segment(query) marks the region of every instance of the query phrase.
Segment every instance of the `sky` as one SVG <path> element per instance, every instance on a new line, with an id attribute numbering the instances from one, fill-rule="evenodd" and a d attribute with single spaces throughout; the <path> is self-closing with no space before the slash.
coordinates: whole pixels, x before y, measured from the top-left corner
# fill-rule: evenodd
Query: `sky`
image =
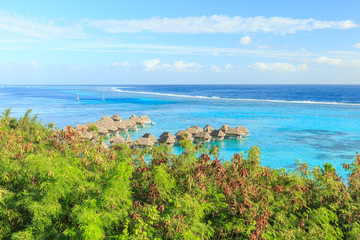
<path id="1" fill-rule="evenodd" d="M 275 0 L 271 1 L 265 0 L 241 1 L 237 0 L 207 1 L 179 1 L 139 0 L 125 1 L 115 0 L 99 1 L 95 0 L 59 1 L 35 0 L 1 0 L 0 5 L 0 85 L 31 85 L 50 84 L 62 85 L 83 84 L 116 85 L 129 84 L 360 84 L 360 0 L 312 0 L 292 1 Z"/>

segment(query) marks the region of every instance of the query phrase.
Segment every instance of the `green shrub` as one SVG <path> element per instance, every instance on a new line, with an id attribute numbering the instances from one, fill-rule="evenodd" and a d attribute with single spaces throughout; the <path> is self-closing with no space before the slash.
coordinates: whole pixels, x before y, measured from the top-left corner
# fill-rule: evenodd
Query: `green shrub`
<path id="1" fill-rule="evenodd" d="M 181 141 L 184 152 L 179 155 L 172 154 L 171 149 L 164 146 L 154 147 L 142 150 L 120 145 L 108 151 L 70 134 L 64 135 L 54 129 L 52 124 L 45 126 L 34 117 L 30 117 L 30 110 L 19 120 L 10 117 L 10 110 L 6 110 L 0 119 L 0 239 L 359 239 L 360 223 L 360 156 L 358 155 L 352 164 L 343 164 L 349 172 L 349 182 L 343 182 L 333 167 L 329 164 L 311 169 L 304 163 L 299 162 L 297 170 L 292 172 L 264 167 L 260 164 L 261 150 L 255 145 L 244 155 L 236 154 L 230 161 L 220 162 L 217 158 L 218 148 L 206 149 L 200 145 L 194 145 L 189 142 Z"/>

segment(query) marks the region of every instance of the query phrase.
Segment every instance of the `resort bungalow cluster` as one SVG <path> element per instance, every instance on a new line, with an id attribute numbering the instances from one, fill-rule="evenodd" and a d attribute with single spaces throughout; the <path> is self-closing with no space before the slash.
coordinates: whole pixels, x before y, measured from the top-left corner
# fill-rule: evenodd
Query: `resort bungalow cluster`
<path id="1" fill-rule="evenodd" d="M 75 129 L 81 138 L 89 140 L 96 144 L 100 136 L 111 137 L 111 139 L 118 139 L 117 143 L 125 143 L 130 144 L 134 143 L 133 142 L 128 134 L 127 138 L 124 140 L 118 133 L 127 133 L 131 131 L 135 131 L 139 128 L 143 127 L 148 124 L 156 124 L 152 122 L 148 116 L 143 116 L 137 117 L 136 115 L 132 115 L 129 119 L 123 119 L 118 115 L 113 115 L 112 117 L 108 116 L 104 116 L 99 120 L 95 122 L 89 122 L 85 124 L 77 124 Z M 64 127 L 63 132 L 67 132 L 72 128 Z M 107 147 L 106 143 L 102 143 L 102 145 Z"/>
<path id="2" fill-rule="evenodd" d="M 170 146 L 174 145 L 181 140 L 189 140 L 192 142 L 200 142 L 221 141 L 225 139 L 240 139 L 249 136 L 250 134 L 246 127 L 240 126 L 232 128 L 228 125 L 224 125 L 219 129 L 215 129 L 211 126 L 207 125 L 203 128 L 196 126 L 192 126 L 184 130 L 180 130 L 174 135 L 169 132 L 164 132 L 157 138 L 153 135 L 149 133 L 145 133 L 141 138 L 134 142 L 129 135 L 124 139 L 120 134 L 129 133 L 129 131 L 136 131 L 138 128 L 143 127 L 147 124 L 154 124 L 147 115 L 138 117 L 133 115 L 128 119 L 123 119 L 118 115 L 113 115 L 112 117 L 108 116 L 103 117 L 94 123 L 90 122 L 84 125 L 80 124 L 77 124 L 74 130 L 77 131 L 81 138 L 89 140 L 95 144 L 98 144 L 100 136 L 108 137 L 110 142 L 110 148 L 118 144 L 127 144 L 128 146 L 139 147 L 149 147 L 158 144 L 164 144 Z M 104 141 L 100 144 L 105 148 L 108 148 Z M 69 127 L 64 127 L 63 132 L 69 131 Z"/>
<path id="3" fill-rule="evenodd" d="M 163 144 L 173 146 L 177 141 L 184 140 L 189 140 L 192 142 L 200 142 L 221 141 L 226 138 L 231 139 L 240 139 L 249 136 L 250 134 L 246 127 L 240 126 L 232 129 L 229 125 L 225 125 L 220 128 L 215 130 L 212 126 L 206 125 L 203 129 L 198 126 L 194 126 L 190 127 L 185 130 L 180 130 L 174 135 L 169 132 L 162 133 L 158 139 L 151 134 L 147 133 L 145 134 L 134 143 L 135 146 L 143 147 L 147 147 L 152 146 L 155 144 Z M 111 144 L 113 143 L 111 138 L 110 140 Z"/>

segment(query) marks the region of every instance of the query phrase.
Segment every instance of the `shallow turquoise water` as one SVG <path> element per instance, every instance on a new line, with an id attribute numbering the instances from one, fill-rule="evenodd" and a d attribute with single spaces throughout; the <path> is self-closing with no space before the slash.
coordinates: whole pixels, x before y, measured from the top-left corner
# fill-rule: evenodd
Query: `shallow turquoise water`
<path id="1" fill-rule="evenodd" d="M 91 87 L 32 87 L 28 88 L 6 87 L 0 89 L 0 111 L 11 107 L 14 116 L 22 116 L 30 107 L 45 122 L 53 122 L 60 128 L 69 124 L 73 125 L 98 120 L 104 115 L 118 114 L 124 118 L 129 118 L 132 114 L 141 115 L 147 115 L 158 124 L 154 126 L 147 127 L 133 134 L 131 138 L 136 139 L 148 132 L 158 136 L 164 131 L 169 131 L 174 134 L 179 130 L 195 125 L 202 127 L 209 124 L 217 128 L 225 124 L 232 126 L 246 126 L 252 134 L 249 138 L 238 141 L 224 141 L 221 145 L 221 158 L 229 160 L 233 154 L 248 150 L 254 144 L 259 145 L 262 151 L 262 164 L 274 168 L 282 168 L 293 169 L 297 159 L 305 161 L 311 166 L 321 165 L 325 162 L 333 164 L 344 177 L 346 175 L 341 166 L 345 162 L 351 162 L 360 146 L 360 126 L 359 122 L 360 110 L 360 105 L 336 104 L 325 104 L 257 101 L 243 101 L 213 98 L 195 98 L 166 95 L 143 94 L 137 93 L 116 91 L 113 87 L 99 86 Z M 75 101 L 75 96 L 80 93 L 80 101 Z M 107 101 L 101 101 L 103 92 Z"/>

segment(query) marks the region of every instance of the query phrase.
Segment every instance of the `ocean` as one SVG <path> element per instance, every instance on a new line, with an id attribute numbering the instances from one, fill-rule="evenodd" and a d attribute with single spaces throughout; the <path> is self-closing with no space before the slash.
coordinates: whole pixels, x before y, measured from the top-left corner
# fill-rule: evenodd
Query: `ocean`
<path id="1" fill-rule="evenodd" d="M 339 173 L 345 178 L 347 173 L 342 169 L 342 163 L 354 161 L 355 154 L 360 148 L 360 85 L 142 85 L 126 86 L 6 86 L 0 87 L 0 112 L 10 107 L 14 116 L 19 117 L 23 115 L 27 109 L 32 109 L 44 123 L 53 122 L 60 128 L 69 125 L 83 124 L 89 121 L 93 122 L 106 115 L 118 114 L 125 119 L 133 114 L 140 115 L 147 115 L 157 124 L 153 126 L 148 126 L 131 135 L 132 139 L 137 139 L 147 132 L 151 133 L 157 137 L 164 131 L 169 131 L 174 134 L 179 130 L 195 125 L 203 127 L 208 123 L 217 129 L 226 123 L 232 126 L 244 126 L 249 129 L 251 136 L 239 141 L 227 140 L 218 144 L 221 152 L 220 159 L 230 161 L 233 154 L 243 152 L 246 156 L 246 152 L 252 145 L 258 145 L 262 152 L 262 165 L 274 168 L 295 169 L 297 160 L 305 161 L 312 167 L 329 163 L 336 167 Z M 78 93 L 81 100 L 75 101 Z M 175 154 L 181 150 L 174 148 Z M 102 101 L 103 94 L 106 100 Z"/>

